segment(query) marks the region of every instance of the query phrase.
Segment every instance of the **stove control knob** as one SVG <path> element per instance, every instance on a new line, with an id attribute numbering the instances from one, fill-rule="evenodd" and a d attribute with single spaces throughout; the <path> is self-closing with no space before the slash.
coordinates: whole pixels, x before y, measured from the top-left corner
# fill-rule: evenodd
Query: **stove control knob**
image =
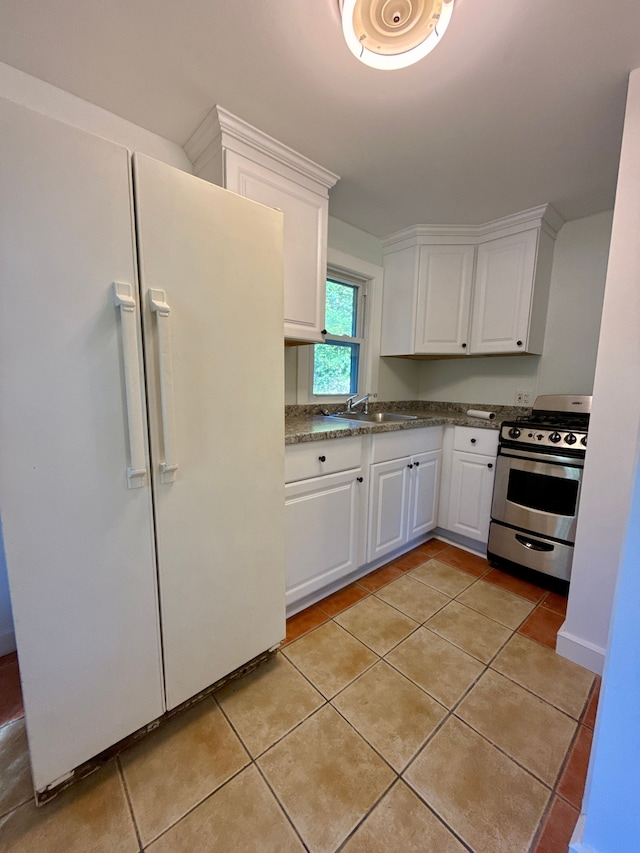
<path id="1" fill-rule="evenodd" d="M 585 435 L 583 435 L 580 441 L 581 444 L 586 447 L 587 445 L 587 436 Z"/>
<path id="2" fill-rule="evenodd" d="M 538 433 L 536 437 L 539 441 L 543 440 L 544 436 L 544 434 Z"/>
<path id="3" fill-rule="evenodd" d="M 521 433 L 520 429 L 514 426 L 510 428 L 508 434 L 510 438 L 517 439 L 521 434 Z"/>
<path id="4" fill-rule="evenodd" d="M 553 444 L 557 443 L 561 440 L 561 436 L 559 432 L 558 431 L 554 431 L 549 435 L 549 439 Z"/>
<path id="5" fill-rule="evenodd" d="M 568 433 L 565 437 L 564 441 L 566 442 L 564 443 L 571 445 L 575 444 L 577 440 L 575 435 L 572 433 Z"/>

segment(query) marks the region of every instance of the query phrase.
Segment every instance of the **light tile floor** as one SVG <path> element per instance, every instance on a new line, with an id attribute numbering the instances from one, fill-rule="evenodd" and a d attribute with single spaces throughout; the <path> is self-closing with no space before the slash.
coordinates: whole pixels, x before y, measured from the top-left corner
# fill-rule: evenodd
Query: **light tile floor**
<path id="1" fill-rule="evenodd" d="M 38 810 L 33 805 L 15 658 L 0 659 L 4 701 L 0 703 L 0 850 L 52 853 L 149 851 L 153 853 L 332 851 L 359 853 L 422 851 L 429 853 L 565 853 L 581 802 L 598 700 L 599 679 L 552 651 L 567 602 L 562 596 L 490 568 L 484 559 L 433 540 L 288 620 L 287 639 L 276 656 L 253 673 L 198 704 Z"/>

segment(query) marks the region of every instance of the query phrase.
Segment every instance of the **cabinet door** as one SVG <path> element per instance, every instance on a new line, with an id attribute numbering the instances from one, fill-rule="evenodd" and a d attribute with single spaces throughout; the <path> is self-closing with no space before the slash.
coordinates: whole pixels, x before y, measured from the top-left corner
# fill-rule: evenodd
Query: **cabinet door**
<path id="1" fill-rule="evenodd" d="M 407 536 L 408 541 L 424 534 L 435 528 L 437 524 L 437 511 L 442 451 L 438 450 L 417 455 L 412 458 L 413 467 L 410 471 L 410 480 L 411 484 L 409 506 L 409 514 Z"/>
<path id="2" fill-rule="evenodd" d="M 326 258 L 328 199 L 233 152 L 225 151 L 225 186 L 230 190 L 267 206 L 280 209 L 284 214 L 284 338 L 301 341 L 322 342 L 325 316 Z M 261 286 L 258 279 L 254 286 Z"/>
<path id="3" fill-rule="evenodd" d="M 468 351 L 468 337 L 474 255 L 474 247 L 470 245 L 447 245 L 443 246 L 422 246 L 420 252 L 418 293 L 416 319 L 415 352 L 429 354 L 463 354 Z"/>
<path id="4" fill-rule="evenodd" d="M 454 451 L 453 455 L 451 479 L 448 529 L 455 531 L 469 538 L 486 543 L 488 538 L 492 493 L 495 470 L 495 457 Z"/>
<path id="5" fill-rule="evenodd" d="M 361 468 L 289 484 L 285 488 L 286 548 L 286 604 L 293 603 L 339 579 L 357 568 L 358 548 L 359 516 L 363 484 L 359 481 Z"/>
<path id="6" fill-rule="evenodd" d="M 410 456 L 371 465 L 369 508 L 369 525 L 367 561 L 371 562 L 400 547 L 407 541 L 407 507 L 409 494 Z"/>
<path id="7" fill-rule="evenodd" d="M 471 326 L 471 353 L 506 353 L 526 352 L 534 280 L 538 231 L 535 229 L 481 244 L 478 248 L 476 279 L 473 302 Z"/>

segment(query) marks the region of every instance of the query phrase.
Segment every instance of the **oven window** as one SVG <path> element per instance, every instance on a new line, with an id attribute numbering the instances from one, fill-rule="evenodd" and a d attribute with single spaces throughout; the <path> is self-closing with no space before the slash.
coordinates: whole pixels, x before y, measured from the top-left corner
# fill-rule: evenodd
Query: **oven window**
<path id="1" fill-rule="evenodd" d="M 576 514 L 579 484 L 577 480 L 554 477 L 514 469 L 510 469 L 507 498 L 510 502 L 533 509 L 557 515 L 572 517 Z"/>

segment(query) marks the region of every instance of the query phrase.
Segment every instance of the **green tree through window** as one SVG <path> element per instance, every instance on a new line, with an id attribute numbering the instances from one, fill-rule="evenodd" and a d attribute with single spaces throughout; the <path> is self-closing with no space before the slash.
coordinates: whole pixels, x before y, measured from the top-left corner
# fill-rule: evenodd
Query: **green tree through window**
<path id="1" fill-rule="evenodd" d="M 314 345 L 313 395 L 328 395 L 337 396 L 357 393 L 360 349 L 358 330 L 361 325 L 361 285 L 348 283 L 331 278 L 326 281 L 326 327 L 327 333 L 325 343 Z"/>

